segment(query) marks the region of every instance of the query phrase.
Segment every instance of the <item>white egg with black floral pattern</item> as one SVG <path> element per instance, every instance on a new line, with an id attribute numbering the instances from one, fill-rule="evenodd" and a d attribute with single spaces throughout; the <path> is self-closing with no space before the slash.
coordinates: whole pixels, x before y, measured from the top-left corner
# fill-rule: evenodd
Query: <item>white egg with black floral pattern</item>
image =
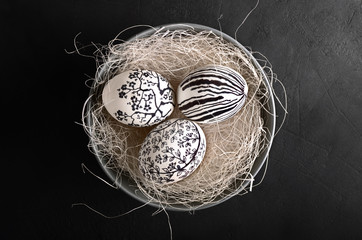
<path id="1" fill-rule="evenodd" d="M 229 67 L 221 66 L 208 65 L 191 72 L 179 85 L 177 91 L 177 97 L 178 107 L 187 118 L 194 121 L 205 123 L 214 123 L 223 121 L 235 115 L 241 108 L 244 105 L 248 91 L 248 87 L 246 82 L 242 75 Z"/>
<path id="2" fill-rule="evenodd" d="M 195 171 L 202 161 L 204 157 L 206 149 L 206 140 L 204 132 L 198 124 L 192 121 L 185 119 L 174 118 L 163 122 L 150 131 L 142 145 L 139 154 L 139 168 L 146 181 L 149 181 L 160 184 L 167 184 L 177 182 L 187 177 Z"/>
<path id="3" fill-rule="evenodd" d="M 168 81 L 162 76 L 154 71 L 144 70 L 129 70 L 117 75 L 108 81 L 103 89 L 102 96 L 102 100 L 105 107 L 110 114 L 121 123 L 132 126 L 139 127 L 144 127 L 156 124 L 166 119 L 172 112 L 174 108 L 174 90 Z"/>

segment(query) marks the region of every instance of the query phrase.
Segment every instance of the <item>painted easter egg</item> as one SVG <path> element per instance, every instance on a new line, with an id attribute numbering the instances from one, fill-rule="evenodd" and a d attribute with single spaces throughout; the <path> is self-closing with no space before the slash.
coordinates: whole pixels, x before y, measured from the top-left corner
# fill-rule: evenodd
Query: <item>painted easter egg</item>
<path id="1" fill-rule="evenodd" d="M 142 145 L 139 154 L 139 169 L 146 180 L 161 184 L 165 184 L 177 182 L 192 174 L 200 164 L 205 154 L 206 148 L 206 139 L 203 131 L 197 123 L 186 119 L 174 118 L 163 122 L 150 131 Z"/>
<path id="2" fill-rule="evenodd" d="M 198 69 L 189 74 L 179 85 L 177 91 L 177 100 L 179 108 L 186 117 L 194 121 L 205 123 L 213 123 L 225 120 L 236 114 L 244 104 L 247 96 L 248 88 L 246 81 L 239 73 L 229 67 L 221 66 L 210 66 L 210 65 Z"/>
<path id="3" fill-rule="evenodd" d="M 154 125 L 167 118 L 172 112 L 174 108 L 174 91 L 168 81 L 159 74 L 153 71 L 145 70 L 129 70 L 117 75 L 108 82 L 103 89 L 102 96 L 103 103 L 108 112 L 121 123 L 137 127 L 142 127 Z"/>

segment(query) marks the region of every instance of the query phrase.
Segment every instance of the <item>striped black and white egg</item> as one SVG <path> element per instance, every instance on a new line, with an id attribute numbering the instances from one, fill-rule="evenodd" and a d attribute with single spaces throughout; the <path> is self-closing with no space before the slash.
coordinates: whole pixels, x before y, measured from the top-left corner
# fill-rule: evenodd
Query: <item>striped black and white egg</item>
<path id="1" fill-rule="evenodd" d="M 248 87 L 246 82 L 242 75 L 229 67 L 209 65 L 198 69 L 190 73 L 179 85 L 177 91 L 177 97 L 178 107 L 187 118 L 202 123 L 211 123 L 220 122 L 233 116 L 241 109 L 245 102 L 248 91 Z"/>
<path id="2" fill-rule="evenodd" d="M 185 119 L 174 118 L 162 122 L 149 132 L 142 145 L 139 154 L 139 168 L 146 181 L 161 184 L 175 183 L 187 177 L 195 171 L 202 161 L 206 150 L 206 141 L 204 132 L 198 124 L 192 121 Z"/>
<path id="3" fill-rule="evenodd" d="M 103 90 L 102 95 L 103 104 L 109 113 L 120 122 L 127 125 L 138 127 L 150 126 L 158 123 L 166 119 L 173 111 L 175 104 L 174 90 L 168 81 L 162 76 L 154 71 L 144 70 L 129 70 L 117 75 L 108 81 Z"/>

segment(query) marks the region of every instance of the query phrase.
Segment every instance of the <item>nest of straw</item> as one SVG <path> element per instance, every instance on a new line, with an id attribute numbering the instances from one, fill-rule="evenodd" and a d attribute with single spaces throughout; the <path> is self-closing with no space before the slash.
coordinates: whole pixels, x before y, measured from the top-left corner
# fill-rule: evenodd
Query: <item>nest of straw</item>
<path id="1" fill-rule="evenodd" d="M 147 37 L 135 39 L 126 42 L 116 39 L 98 49 L 96 53 L 99 63 L 91 91 L 91 95 L 86 103 L 89 107 L 83 113 L 88 122 L 84 122 L 84 127 L 90 138 L 90 144 L 105 168 L 115 173 L 115 182 L 119 184 L 120 179 L 125 176 L 130 179 L 131 184 L 151 202 L 155 202 L 165 206 L 180 205 L 190 208 L 220 201 L 245 188 L 245 183 L 254 177 L 250 173 L 256 158 L 267 148 L 270 143 L 267 139 L 267 130 L 264 124 L 264 116 L 267 111 L 266 106 L 270 94 L 264 84 L 261 70 L 256 67 L 247 53 L 210 31 L 197 32 L 189 29 L 185 30 L 162 31 L 162 29 Z M 223 122 L 212 124 L 200 124 L 206 136 L 207 148 L 205 156 L 201 164 L 196 171 L 182 181 L 166 185 L 159 185 L 145 181 L 138 168 L 138 155 L 141 144 L 152 127 L 140 128 L 134 128 L 123 125 L 110 116 L 102 104 L 101 95 L 102 89 L 106 82 L 118 73 L 135 68 L 151 70 L 159 73 L 167 79 L 175 89 L 188 73 L 198 68 L 210 64 L 227 66 L 239 72 L 247 82 L 249 90 L 246 102 L 241 111 L 233 117 Z M 185 118 L 176 107 L 170 118 Z"/>

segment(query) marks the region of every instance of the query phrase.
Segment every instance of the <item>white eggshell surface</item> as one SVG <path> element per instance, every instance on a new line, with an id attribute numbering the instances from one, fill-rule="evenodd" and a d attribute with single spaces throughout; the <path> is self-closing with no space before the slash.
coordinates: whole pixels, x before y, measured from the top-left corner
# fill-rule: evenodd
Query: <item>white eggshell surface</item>
<path id="1" fill-rule="evenodd" d="M 173 183 L 181 180 L 190 175 L 200 164 L 205 154 L 206 148 L 206 139 L 203 131 L 197 123 L 184 119 L 178 119 L 174 118 L 163 122 L 153 129 L 144 140 L 139 153 L 139 168 L 145 180 L 163 184 Z"/>
<path id="2" fill-rule="evenodd" d="M 174 91 L 168 81 L 159 74 L 153 71 L 145 70 L 129 70 L 117 75 L 108 81 L 103 90 L 102 95 L 103 104 L 109 113 L 120 122 L 131 126 L 140 127 L 150 126 L 156 124 L 165 119 L 171 114 L 174 108 Z"/>
<path id="3" fill-rule="evenodd" d="M 245 102 L 248 90 L 248 87 L 246 82 L 242 75 L 229 67 L 209 65 L 198 69 L 188 75 L 179 85 L 177 91 L 177 100 L 179 108 L 188 119 L 199 122 L 206 123 L 213 123 L 225 120 L 235 115 L 241 108 Z"/>

